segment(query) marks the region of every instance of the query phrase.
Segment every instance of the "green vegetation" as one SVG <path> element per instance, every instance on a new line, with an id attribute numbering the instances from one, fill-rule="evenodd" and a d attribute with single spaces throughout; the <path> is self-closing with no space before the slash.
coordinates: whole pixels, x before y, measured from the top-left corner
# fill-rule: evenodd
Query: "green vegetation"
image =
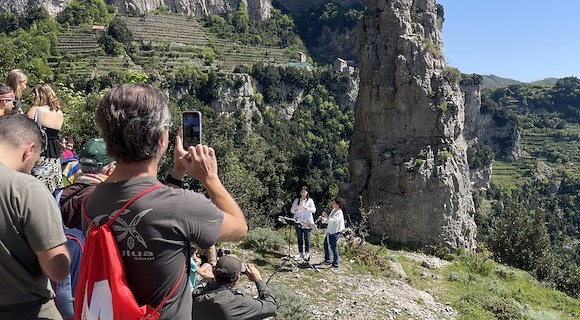
<path id="1" fill-rule="evenodd" d="M 282 284 L 276 284 L 272 286 L 272 290 L 276 297 L 276 301 L 278 305 L 277 313 L 275 318 L 281 320 L 304 320 L 309 319 L 308 309 L 308 305 L 302 298 L 289 288 Z"/>
<path id="2" fill-rule="evenodd" d="M 580 292 L 579 279 L 580 248 L 578 244 L 580 220 L 578 215 L 580 182 L 580 173 L 575 165 L 580 159 L 580 150 L 576 142 L 580 128 L 580 80 L 574 77 L 559 79 L 554 85 L 540 84 L 520 84 L 485 90 L 482 95 L 482 111 L 491 115 L 501 125 L 508 122 L 516 123 L 521 133 L 521 149 L 526 153 L 520 158 L 505 157 L 493 163 L 492 188 L 486 192 L 474 192 L 474 198 L 477 209 L 478 239 L 486 243 L 492 251 L 496 260 L 531 272 L 536 278 L 551 284 L 577 298 Z M 468 149 L 470 168 L 482 159 L 494 158 L 479 147 Z"/>
<path id="3" fill-rule="evenodd" d="M 55 19 L 38 10 L 21 17 L 6 12 L 0 19 L 1 73 L 17 66 L 28 74 L 30 85 L 43 81 L 51 84 L 62 102 L 66 122 L 61 133 L 74 136 L 78 144 L 99 134 L 94 125 L 94 111 L 103 92 L 117 83 L 149 83 L 169 93 L 171 111 L 175 124 L 171 131 L 172 138 L 176 133 L 181 111 L 196 109 L 204 113 L 204 140 L 215 148 L 219 158 L 220 176 L 245 212 L 252 232 L 247 245 L 258 251 L 272 252 L 280 249 L 281 239 L 271 234 L 274 217 L 286 214 L 299 186 L 307 183 L 319 208 L 323 208 L 349 178 L 348 149 L 353 128 L 354 110 L 343 98 L 352 81 L 347 75 L 334 73 L 327 66 L 308 69 L 285 67 L 295 56 L 294 49 L 303 49 L 291 18 L 274 10 L 272 20 L 260 22 L 249 20 L 244 6 L 224 17 L 212 16 L 202 23 L 190 17 L 172 14 L 152 14 L 140 17 L 119 17 L 101 0 L 83 1 L 72 0 L 72 6 Z M 478 240 L 491 250 L 479 256 L 454 256 L 450 251 L 441 254 L 455 260 L 434 283 L 439 301 L 450 301 L 465 319 L 486 318 L 539 319 L 543 317 L 570 319 L 579 316 L 578 301 L 541 285 L 522 272 L 496 264 L 501 262 L 526 270 L 548 287 L 552 286 L 573 297 L 580 297 L 579 195 L 580 80 L 573 77 L 558 80 L 555 84 L 519 84 L 483 91 L 482 111 L 492 117 L 501 128 L 514 123 L 521 134 L 522 158 L 516 159 L 506 152 L 516 141 L 497 141 L 500 151 L 478 143 L 467 150 L 470 168 L 482 168 L 493 162 L 492 189 L 473 192 L 477 210 Z M 411 284 L 422 287 L 421 266 L 378 245 L 364 244 L 343 248 L 346 258 L 355 262 L 356 271 L 390 277 L 388 266 L 392 261 L 402 263 Z M 328 4 L 308 13 L 307 18 L 297 20 L 298 29 L 312 42 L 323 27 L 333 28 L 352 27 L 361 16 L 362 10 L 341 8 Z M 211 104 L 224 93 L 250 86 L 256 94 L 234 111 L 223 113 Z M 445 79 L 465 85 L 478 85 L 482 79 L 476 75 L 462 76 L 456 68 L 444 70 Z M 91 31 L 92 23 L 106 24 L 106 32 Z M 452 154 L 442 149 L 435 158 L 445 162 Z M 170 169 L 170 158 L 162 161 L 160 176 Z M 204 192 L 199 183 L 189 179 L 189 188 Z M 288 315 L 303 316 L 288 303 Z M 281 289 L 280 295 L 293 299 L 292 293 Z M 426 154 L 419 153 L 416 164 L 426 160 Z M 22 102 L 26 108 L 30 101 L 26 93 Z M 439 109 L 444 112 L 452 105 L 440 104 Z M 314 236 L 313 243 L 321 243 L 320 236 Z M 368 232 L 361 227 L 356 234 Z M 364 219 L 354 224 L 365 225 Z"/>
<path id="4" fill-rule="evenodd" d="M 477 74 L 474 73 L 469 75 L 465 74 L 461 74 L 461 76 L 460 85 L 465 86 L 477 86 L 481 85 L 483 81 L 483 77 L 481 75 Z"/>
<path id="5" fill-rule="evenodd" d="M 59 14 L 57 18 L 58 22 L 64 25 L 77 25 L 86 24 L 107 25 L 111 20 L 116 10 L 112 5 L 106 5 L 103 0 L 72 0 L 67 6 L 64 11 Z"/>
<path id="6" fill-rule="evenodd" d="M 252 249 L 253 251 L 262 253 L 279 251 L 286 243 L 283 237 L 270 228 L 257 227 L 249 231 L 246 240 L 241 244 L 245 248 Z"/>
<path id="7" fill-rule="evenodd" d="M 468 147 L 467 152 L 467 157 L 470 169 L 486 168 L 490 166 L 494 158 L 494 154 L 492 148 L 486 145 L 478 143 L 476 143 Z"/>
<path id="8" fill-rule="evenodd" d="M 458 68 L 451 67 L 447 67 L 443 70 L 442 75 L 444 79 L 451 83 L 459 83 L 461 79 L 461 73 Z"/>
<path id="9" fill-rule="evenodd" d="M 230 13 L 224 17 L 217 15 L 210 15 L 205 21 L 205 27 L 208 32 L 219 38 L 238 42 L 242 44 L 249 45 L 268 46 L 282 48 L 290 48 L 294 50 L 304 50 L 304 45 L 296 32 L 294 21 L 290 16 L 283 14 L 278 9 L 273 9 L 271 13 L 271 19 L 263 21 L 254 21 L 249 19 L 248 12 L 244 4 L 240 1 L 240 7 L 236 12 Z"/>
<path id="10" fill-rule="evenodd" d="M 296 17 L 296 26 L 302 40 L 307 48 L 318 46 L 319 39 L 325 29 L 334 31 L 347 30 L 355 28 L 359 20 L 363 17 L 364 11 L 362 4 L 356 3 L 348 7 L 341 7 L 334 3 L 330 2 L 309 8 L 308 12 L 299 17 Z M 319 60 L 321 57 L 314 56 L 315 60 Z M 330 63 L 333 61 L 320 61 L 326 63 Z M 276 0 L 273 4 L 276 5 Z"/>

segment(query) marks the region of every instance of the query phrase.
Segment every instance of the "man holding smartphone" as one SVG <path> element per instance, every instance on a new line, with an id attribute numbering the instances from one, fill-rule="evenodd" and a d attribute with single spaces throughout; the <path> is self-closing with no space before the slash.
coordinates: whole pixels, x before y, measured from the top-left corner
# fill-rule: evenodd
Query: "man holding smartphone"
<path id="1" fill-rule="evenodd" d="M 263 319 L 275 315 L 277 310 L 277 304 L 275 296 L 262 279 L 261 275 L 257 268 L 251 263 L 245 264 L 234 254 L 227 254 L 219 258 L 216 265 L 213 269 L 214 280 L 199 287 L 193 292 L 194 300 L 193 305 L 192 320 L 224 320 Z M 241 274 L 246 274 L 249 280 L 255 283 L 258 290 L 258 297 L 254 298 L 237 289 L 236 285 L 241 278 Z"/>
<path id="2" fill-rule="evenodd" d="M 223 185 L 218 175 L 216 157 L 213 148 L 200 144 L 183 149 L 181 129 L 176 138 L 173 156 L 173 169 L 166 179 L 168 184 L 146 194 L 131 204 L 113 223 L 111 228 L 121 254 L 127 283 L 138 302 L 157 307 L 175 285 L 176 290 L 159 311 L 162 319 L 191 319 L 192 298 L 188 281 L 182 281 L 184 267 L 189 263 L 191 242 L 202 248 L 207 248 L 217 242 L 238 241 L 243 240 L 247 233 L 247 226 L 243 212 Z M 167 97 L 163 92 L 148 85 L 134 85 L 124 84 L 113 88 L 104 95 L 96 111 L 96 121 L 106 144 L 107 154 L 117 162 L 116 168 L 106 181 L 98 185 L 88 198 L 85 205 L 88 216 L 96 226 L 106 223 L 110 214 L 119 210 L 128 199 L 160 183 L 157 177 L 160 162 L 169 145 L 169 132 L 171 121 Z M 203 184 L 209 196 L 182 189 L 182 179 L 188 173 Z M 83 220 L 83 228 L 87 230 L 87 222 Z"/>

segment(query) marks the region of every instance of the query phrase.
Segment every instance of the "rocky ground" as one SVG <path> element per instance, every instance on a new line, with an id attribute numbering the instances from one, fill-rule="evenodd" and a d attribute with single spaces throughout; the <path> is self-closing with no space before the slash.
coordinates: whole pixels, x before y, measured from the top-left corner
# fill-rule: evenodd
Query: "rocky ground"
<path id="1" fill-rule="evenodd" d="M 408 284 L 407 278 L 400 264 L 396 262 L 391 262 L 389 276 L 376 276 L 367 271 L 362 271 L 350 261 L 341 261 L 340 268 L 336 269 L 320 264 L 324 253 L 315 251 L 311 263 L 314 269 L 304 265 L 293 269 L 291 263 L 280 260 L 281 270 L 275 273 L 270 270 L 263 270 L 262 275 L 266 281 L 271 276 L 269 285 L 283 284 L 296 292 L 307 303 L 309 319 L 456 319 L 456 311 L 444 303 L 436 301 L 431 293 L 417 289 Z M 419 262 L 422 277 L 436 277 L 435 273 L 429 273 L 430 269 L 438 268 L 446 264 L 444 260 L 420 254 L 405 252 L 398 252 L 397 254 Z M 244 290 L 257 294 L 255 286 L 244 281 L 241 285 Z M 245 258 L 251 258 L 251 254 Z"/>

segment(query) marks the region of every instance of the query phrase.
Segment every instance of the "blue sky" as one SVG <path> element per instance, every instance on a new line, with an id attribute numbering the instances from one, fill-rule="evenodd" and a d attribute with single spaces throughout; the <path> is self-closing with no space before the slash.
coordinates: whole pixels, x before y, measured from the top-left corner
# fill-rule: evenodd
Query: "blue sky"
<path id="1" fill-rule="evenodd" d="M 492 74 L 502 77 L 528 82 L 551 77 L 560 78 L 568 76 L 580 77 L 580 0 L 552 0 L 548 1 L 528 0 L 435 0 L 444 6 L 445 18 L 443 29 L 444 53 L 448 64 L 459 69 L 464 73 Z"/>

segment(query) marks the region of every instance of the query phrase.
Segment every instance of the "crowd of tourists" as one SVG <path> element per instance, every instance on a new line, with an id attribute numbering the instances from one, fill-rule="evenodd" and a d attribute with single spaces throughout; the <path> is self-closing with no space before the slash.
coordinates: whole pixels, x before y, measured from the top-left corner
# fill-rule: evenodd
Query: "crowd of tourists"
<path id="1" fill-rule="evenodd" d="M 174 141 L 170 141 L 171 116 L 166 93 L 149 85 L 123 84 L 110 89 L 101 100 L 94 116 L 102 137 L 91 138 L 76 150 L 73 137 L 60 135 L 64 122 L 63 110 L 55 93 L 47 83 L 32 86 L 30 107 L 24 112 L 21 97 L 29 81 L 21 70 L 11 70 L 0 89 L 0 194 L 4 199 L 0 205 L 0 319 L 261 319 L 276 315 L 277 300 L 253 264 L 244 262 L 231 252 L 216 254 L 215 243 L 242 241 L 249 230 L 243 212 L 218 176 L 218 160 L 212 147 L 201 144 L 184 148 L 180 129 Z M 307 188 L 303 187 L 291 210 L 297 223 L 299 258 L 310 260 L 310 230 L 314 223 L 312 215 L 316 210 Z M 325 262 L 337 268 L 339 263 L 338 240 L 343 229 L 342 199 L 336 198 L 331 202 L 332 212 L 321 217 L 328 225 L 325 241 Z M 253 298 L 236 287 L 244 273 L 257 286 L 258 296 Z M 203 184 L 208 196 L 183 188 L 183 181 L 187 174 Z M 161 159 L 172 148 L 172 167 L 169 174 L 161 179 L 157 177 Z"/>

